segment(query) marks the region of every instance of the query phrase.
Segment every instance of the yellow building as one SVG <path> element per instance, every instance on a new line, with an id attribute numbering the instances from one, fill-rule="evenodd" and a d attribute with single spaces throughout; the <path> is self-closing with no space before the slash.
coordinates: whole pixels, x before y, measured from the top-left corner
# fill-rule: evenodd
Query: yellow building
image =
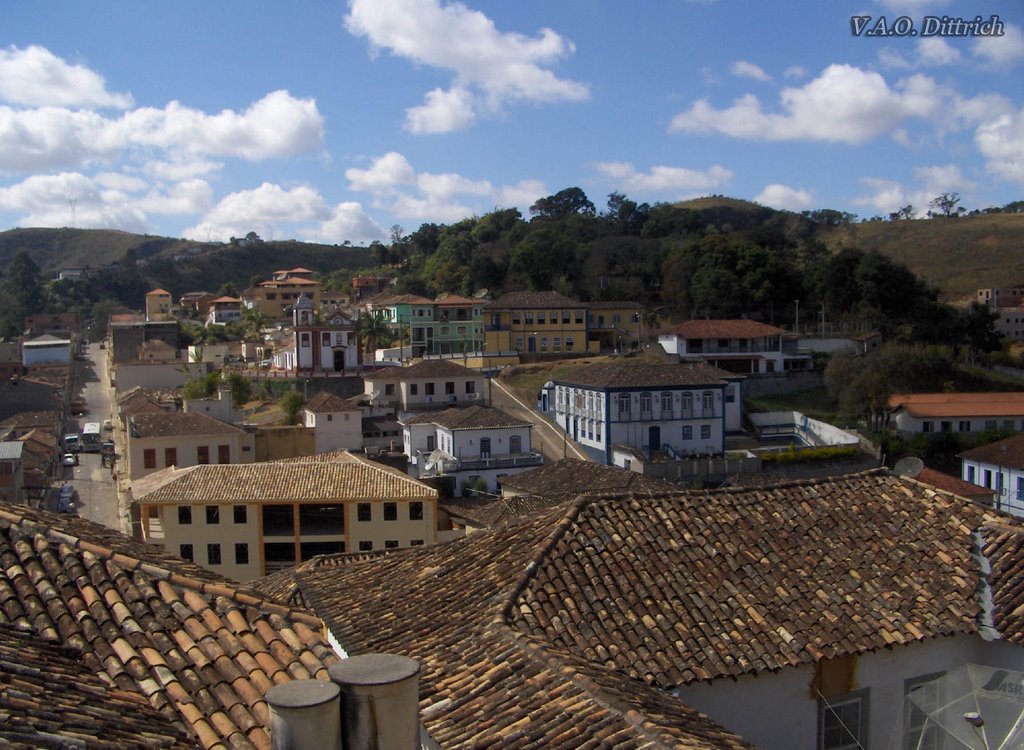
<path id="1" fill-rule="evenodd" d="M 172 297 L 171 293 L 161 288 L 158 288 L 147 293 L 145 297 L 145 316 L 147 321 L 167 319 L 170 315 L 172 301 Z"/>
<path id="2" fill-rule="evenodd" d="M 126 465 L 123 474 L 132 481 L 167 467 L 186 467 L 200 464 L 227 464 L 248 463 L 253 461 L 253 436 L 241 429 L 201 413 L 161 412 L 157 413 L 141 413 L 130 417 L 126 434 Z"/>
<path id="3" fill-rule="evenodd" d="M 283 461 L 244 465 L 196 466 L 185 469 L 166 469 L 135 484 L 132 491 L 140 515 L 142 539 L 235 580 L 246 581 L 286 568 L 320 554 L 373 551 L 434 544 L 437 539 L 437 490 L 394 469 L 344 451 Z"/>
<path id="4" fill-rule="evenodd" d="M 597 342 L 590 343 L 587 305 L 553 291 L 539 292 L 515 292 L 506 294 L 491 302 L 484 309 L 486 352 L 506 352 L 513 351 L 530 354 L 566 354 L 596 352 L 599 346 Z"/>
<path id="5" fill-rule="evenodd" d="M 275 273 L 272 279 L 245 290 L 242 295 L 243 309 L 254 309 L 270 320 L 275 320 L 288 317 L 290 309 L 302 293 L 312 302 L 314 310 L 319 310 L 322 299 L 322 288 L 320 283 L 304 276 L 286 275 L 292 272 L 283 271 Z"/>

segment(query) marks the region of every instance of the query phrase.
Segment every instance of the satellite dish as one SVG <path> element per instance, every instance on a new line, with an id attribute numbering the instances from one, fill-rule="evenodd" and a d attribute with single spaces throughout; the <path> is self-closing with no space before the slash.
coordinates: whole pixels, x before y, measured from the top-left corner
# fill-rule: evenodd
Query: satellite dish
<path id="1" fill-rule="evenodd" d="M 898 475 L 910 478 L 917 477 L 924 467 L 923 460 L 915 456 L 909 456 L 899 460 L 895 465 L 893 470 Z"/>

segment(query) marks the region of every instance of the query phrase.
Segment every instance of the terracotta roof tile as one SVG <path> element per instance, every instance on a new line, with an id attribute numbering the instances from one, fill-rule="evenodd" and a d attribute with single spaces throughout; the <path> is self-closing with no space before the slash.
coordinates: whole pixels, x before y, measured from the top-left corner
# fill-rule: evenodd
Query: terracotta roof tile
<path id="1" fill-rule="evenodd" d="M 244 644 L 264 656 L 276 650 L 275 676 L 284 682 L 294 673 L 327 680 L 326 668 L 336 657 L 316 631 L 320 620 L 303 611 L 292 609 L 164 552 L 87 521 L 14 506 L 0 507 L 0 685 L 14 678 L 15 669 L 4 658 L 4 627 L 32 628 L 36 634 L 79 649 L 80 669 L 93 674 L 63 680 L 56 691 L 52 674 L 45 681 L 45 700 L 31 710 L 34 717 L 53 716 L 49 731 L 58 736 L 92 735 L 100 747 L 121 748 L 140 747 L 149 735 L 172 747 L 270 747 L 262 698 L 266 681 L 244 671 L 242 653 L 228 653 Z M 97 692 L 94 702 L 107 711 L 109 727 L 99 722 L 94 713 L 58 710 L 75 699 L 75 690 L 94 681 L 107 689 L 106 697 Z M 111 683 L 127 693 L 122 699 L 110 697 Z M 173 723 L 156 722 L 156 709 Z M 0 721 L 0 738 L 13 729 Z M 79 722 L 102 731 L 82 731 Z M 5 691 L 0 689 L 0 713 Z M 286 650 L 273 644 L 288 643 Z"/>
<path id="2" fill-rule="evenodd" d="M 431 360 L 422 360 L 407 367 L 387 367 L 376 372 L 365 375 L 365 380 L 376 381 L 385 380 L 402 381 L 425 378 L 456 377 L 482 377 L 479 372 L 447 360 L 433 359 Z"/>
<path id="3" fill-rule="evenodd" d="M 421 708 L 424 725 L 443 749 L 504 745 L 509 736 L 521 747 L 577 748 L 580 736 L 605 738 L 601 747 L 740 747 L 738 738 L 684 705 L 668 691 L 691 682 L 735 677 L 947 635 L 976 633 L 985 626 L 981 596 L 984 575 L 977 559 L 979 529 L 994 568 L 989 580 L 996 606 L 992 624 L 1006 639 L 1024 639 L 1024 587 L 1015 586 L 1024 571 L 1024 524 L 917 481 L 875 471 L 827 480 L 793 482 L 766 488 L 589 495 L 450 544 L 405 551 L 356 564 L 339 556 L 318 558 L 291 571 L 291 598 L 311 600 L 348 652 L 392 651 L 421 661 Z"/>
<path id="4" fill-rule="evenodd" d="M 303 408 L 314 413 L 353 411 L 360 411 L 358 406 L 335 394 L 325 391 L 320 391 L 303 403 Z"/>
<path id="5" fill-rule="evenodd" d="M 724 385 L 726 378 L 736 378 L 736 375 L 703 363 L 654 365 L 637 363 L 626 360 L 616 362 L 588 364 L 566 370 L 553 381 L 560 384 L 609 388 L 677 387 L 710 385 Z"/>
<path id="6" fill-rule="evenodd" d="M 1007 438 L 976 447 L 960 453 L 958 457 L 1005 467 L 1024 468 L 1024 433 L 1019 433 Z"/>
<path id="7" fill-rule="evenodd" d="M 777 336 L 785 333 L 784 329 L 756 321 L 741 319 L 719 319 L 715 320 L 690 320 L 660 331 L 660 334 L 673 334 L 686 339 L 745 338 L 757 338 L 771 336 Z"/>
<path id="8" fill-rule="evenodd" d="M 543 291 L 533 292 L 522 291 L 507 293 L 485 305 L 488 310 L 509 309 L 523 309 L 527 308 L 540 309 L 564 309 L 587 308 L 585 303 L 574 300 L 554 291 Z"/>
<path id="9" fill-rule="evenodd" d="M 133 438 L 166 437 L 184 435 L 243 434 L 244 430 L 201 413 L 170 412 L 154 413 L 135 413 L 132 419 Z"/>
<path id="10" fill-rule="evenodd" d="M 889 408 L 893 410 L 903 410 L 914 417 L 973 416 L 1024 416 L 1024 391 L 1017 392 L 895 394 L 889 398 Z"/>
<path id="11" fill-rule="evenodd" d="M 420 414 L 403 421 L 402 424 L 435 424 L 452 430 L 475 429 L 489 429 L 523 427 L 531 426 L 530 422 L 515 418 L 500 409 L 475 405 L 463 408 L 449 408 L 445 410 Z"/>

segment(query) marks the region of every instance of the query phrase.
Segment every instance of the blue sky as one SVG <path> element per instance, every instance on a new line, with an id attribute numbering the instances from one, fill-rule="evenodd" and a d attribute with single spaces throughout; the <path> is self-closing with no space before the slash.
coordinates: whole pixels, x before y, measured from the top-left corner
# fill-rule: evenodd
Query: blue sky
<path id="1" fill-rule="evenodd" d="M 582 188 L 600 210 L 613 190 L 650 203 L 719 193 L 791 210 L 835 208 L 870 218 L 912 204 L 922 215 L 938 193 L 957 191 L 968 210 L 1024 199 L 1024 5 L 1017 1 L 891 0 L 776 2 L 688 0 L 475 0 L 372 0 L 95 2 L 10 0 L 0 5 L 0 228 L 39 226 L 101 227 L 219 241 L 254 231 L 264 237 L 338 243 L 386 240 L 393 224 L 410 233 L 425 222 L 447 223 L 507 206 L 527 212 L 534 200 L 574 185 Z M 928 16 L 974 19 L 1001 20 L 1003 37 L 854 36 L 850 17 L 908 18 L 921 31 Z"/>

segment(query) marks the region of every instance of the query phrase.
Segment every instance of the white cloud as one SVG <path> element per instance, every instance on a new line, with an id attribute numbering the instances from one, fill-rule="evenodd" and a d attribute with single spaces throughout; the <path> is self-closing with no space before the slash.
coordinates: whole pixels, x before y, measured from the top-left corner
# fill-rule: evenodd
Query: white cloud
<path id="1" fill-rule="evenodd" d="M 421 173 L 417 178 L 416 184 L 425 194 L 439 198 L 446 198 L 457 194 L 486 196 L 492 194 L 493 190 L 491 183 L 485 180 L 471 180 L 454 173 L 435 174 L 427 173 Z"/>
<path id="2" fill-rule="evenodd" d="M 887 217 L 888 213 L 898 210 L 909 203 L 915 205 L 909 198 L 907 191 L 899 182 L 877 178 L 867 177 L 859 181 L 870 190 L 869 194 L 856 198 L 852 201 L 857 205 L 870 206 Z M 921 206 L 916 203 L 916 207 L 919 211 Z"/>
<path id="3" fill-rule="evenodd" d="M 760 81 L 771 81 L 771 77 L 759 66 L 753 63 L 741 60 L 733 63 L 731 67 L 731 71 L 734 76 L 749 78 Z"/>
<path id="4" fill-rule="evenodd" d="M 352 0 L 345 24 L 350 33 L 367 38 L 374 47 L 388 50 L 415 63 L 452 71 L 456 79 L 448 91 L 435 90 L 428 93 L 426 104 L 408 111 L 407 127 L 416 133 L 438 132 L 466 127 L 483 110 L 495 111 L 510 102 L 552 102 L 585 100 L 590 95 L 587 86 L 574 81 L 558 78 L 548 67 L 575 51 L 573 45 L 551 29 L 544 28 L 534 37 L 497 30 L 489 17 L 458 2 L 444 4 L 439 0 Z"/>
<path id="5" fill-rule="evenodd" d="M 415 170 L 402 154 L 395 152 L 390 152 L 373 161 L 369 169 L 350 168 L 345 171 L 345 177 L 350 181 L 349 188 L 353 190 L 374 192 L 402 185 L 407 185 L 415 183 Z"/>
<path id="6" fill-rule="evenodd" d="M 137 205 L 143 210 L 149 213 L 172 215 L 191 215 L 201 213 L 209 209 L 213 202 L 213 191 L 209 184 L 204 180 L 196 178 L 180 182 L 162 190 L 154 190 L 138 201 Z"/>
<path id="7" fill-rule="evenodd" d="M 801 88 L 785 88 L 780 95 L 782 114 L 765 113 L 758 98 L 748 94 L 736 100 L 731 108 L 716 110 L 705 100 L 696 101 L 689 110 L 673 117 L 669 132 L 709 133 L 719 132 L 733 137 L 772 141 L 801 139 L 853 143 L 862 143 L 898 127 L 904 120 L 915 117 L 927 117 L 936 111 L 945 95 L 932 79 L 918 75 L 899 81 L 895 88 L 890 88 L 880 74 L 845 65 L 834 64 L 825 69 L 818 77 Z"/>
<path id="8" fill-rule="evenodd" d="M 386 239 L 387 233 L 368 216 L 358 202 L 343 202 L 333 207 L 329 217 L 315 228 L 312 233 L 308 229 L 299 234 L 308 241 L 339 244 L 348 241 L 358 244 L 368 244 L 373 241 Z"/>
<path id="9" fill-rule="evenodd" d="M 917 14 L 929 9 L 934 9 L 946 6 L 950 0 L 876 0 L 876 2 L 886 8 L 890 12 L 907 15 Z"/>
<path id="10" fill-rule="evenodd" d="M 787 78 L 804 78 L 807 74 L 806 69 L 798 65 L 794 65 L 786 68 L 783 75 Z"/>
<path id="11" fill-rule="evenodd" d="M 986 159 L 986 170 L 1004 180 L 1024 186 L 1024 109 L 1016 112 L 1003 114 L 979 126 L 975 134 L 975 142 L 979 150 Z"/>
<path id="12" fill-rule="evenodd" d="M 30 46 L 24 49 L 12 46 L 0 52 L 0 99 L 14 104 L 30 106 L 87 107 L 107 107 L 123 109 L 132 106 L 132 97 L 128 94 L 112 93 L 107 91 L 103 78 L 94 72 L 79 65 L 70 65 L 41 46 Z"/>
<path id="13" fill-rule="evenodd" d="M 753 200 L 758 203 L 773 208 L 794 211 L 799 211 L 811 208 L 814 204 L 814 199 L 812 193 L 806 190 L 793 188 L 782 184 L 773 183 L 766 186 Z"/>
<path id="14" fill-rule="evenodd" d="M 287 91 L 277 91 L 266 96 L 241 113 L 227 110 L 212 116 L 172 101 L 164 109 L 146 108 L 133 110 L 116 119 L 109 119 L 93 111 L 48 107 L 26 110 L 0 107 L 0 170 L 25 171 L 71 167 L 115 160 L 132 147 L 151 147 L 196 155 L 233 156 L 251 160 L 298 155 L 318 148 L 323 140 L 323 119 L 312 99 L 295 99 Z"/>
<path id="15" fill-rule="evenodd" d="M 972 46 L 973 53 L 993 67 L 1003 68 L 1012 66 L 1024 59 L 1024 33 L 1021 28 L 1013 24 L 1005 23 L 1003 36 L 979 37 Z"/>
<path id="16" fill-rule="evenodd" d="M 954 165 L 940 165 L 914 168 L 914 175 L 919 184 L 912 188 L 895 181 L 878 178 L 864 178 L 859 182 L 869 189 L 869 193 L 853 200 L 854 204 L 872 207 L 886 217 L 891 213 L 909 204 L 913 207 L 915 216 L 923 216 L 927 214 L 929 202 L 941 193 L 950 192 L 964 192 L 972 189 L 974 184 L 963 177 L 958 167 Z"/>
<path id="17" fill-rule="evenodd" d="M 406 130 L 416 134 L 427 134 L 451 132 L 467 128 L 475 121 L 476 117 L 474 96 L 467 89 L 460 87 L 454 87 L 449 90 L 434 89 L 426 94 L 426 102 L 421 106 L 408 109 L 406 113 Z"/>
<path id="18" fill-rule="evenodd" d="M 615 181 L 617 188 L 623 190 L 627 193 L 649 194 L 670 193 L 677 195 L 711 190 L 726 184 L 734 176 L 731 171 L 719 165 L 714 165 L 703 171 L 684 168 L 656 165 L 647 173 L 637 172 L 633 164 L 626 162 L 600 162 L 593 165 L 600 174 Z"/>
<path id="19" fill-rule="evenodd" d="M 145 162 L 140 169 L 145 174 L 161 180 L 178 181 L 207 176 L 224 168 L 222 163 L 171 152 L 165 160 L 153 160 Z"/>
<path id="20" fill-rule="evenodd" d="M 878 53 L 879 64 L 886 69 L 904 69 L 908 70 L 915 68 L 915 63 L 901 52 L 890 48 L 882 48 Z"/>
<path id="21" fill-rule="evenodd" d="M 149 226 L 144 213 L 123 191 L 104 187 L 91 178 L 79 173 L 66 172 L 53 175 L 35 175 L 9 187 L 0 187 L 0 210 L 17 216 L 15 224 L 19 226 L 73 226 L 81 228 L 113 228 L 128 231 L 146 232 Z"/>
<path id="22" fill-rule="evenodd" d="M 527 207 L 535 203 L 539 198 L 547 196 L 549 192 L 546 186 L 542 181 L 534 180 L 524 180 L 514 185 L 498 188 L 495 192 L 495 205 L 500 206 L 510 206 Z"/>
<path id="23" fill-rule="evenodd" d="M 139 192 L 146 189 L 149 185 L 146 181 L 138 177 L 114 172 L 103 172 L 95 174 L 94 178 L 95 182 L 103 187 L 120 190 L 128 193 Z"/>
<path id="24" fill-rule="evenodd" d="M 931 66 L 944 66 L 958 64 L 961 60 L 961 55 L 958 49 L 954 47 L 941 37 L 928 37 L 917 41 L 916 48 L 920 64 Z"/>

